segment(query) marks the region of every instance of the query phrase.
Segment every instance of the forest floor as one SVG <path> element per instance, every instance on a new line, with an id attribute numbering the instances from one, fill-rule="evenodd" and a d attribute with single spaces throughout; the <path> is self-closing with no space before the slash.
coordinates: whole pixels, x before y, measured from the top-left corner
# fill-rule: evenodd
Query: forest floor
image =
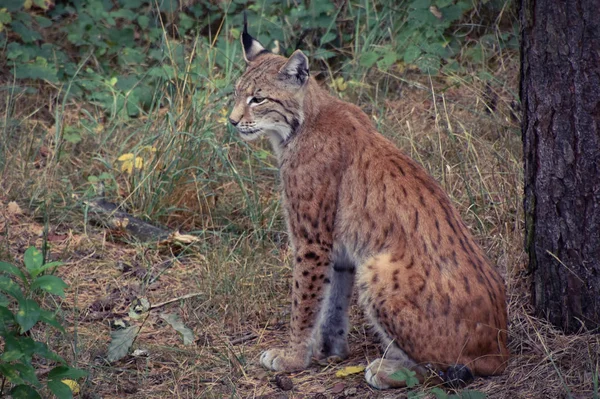
<path id="1" fill-rule="evenodd" d="M 307 370 L 289 375 L 291 390 L 283 390 L 281 380 L 257 364 L 261 350 L 284 345 L 288 342 L 290 253 L 278 203 L 277 177 L 267 143 L 247 145 L 231 138 L 228 159 L 246 179 L 243 185 L 221 178 L 207 196 L 207 187 L 187 186 L 173 193 L 173 202 L 181 206 L 197 201 L 197 215 L 158 220 L 167 229 L 180 228 L 194 235 L 199 241 L 181 244 L 140 243 L 122 231 L 90 224 L 86 208 L 67 187 L 85 186 L 87 175 L 100 168 L 91 148 L 63 161 L 57 173 L 51 141 L 54 122 L 51 110 L 38 119 L 31 117 L 19 135 L 34 131 L 31 141 L 42 143 L 35 152 L 14 152 L 0 182 L 0 259 L 20 263 L 26 247 L 48 245 L 50 259 L 66 263 L 56 273 L 69 284 L 66 297 L 55 302 L 67 328 L 66 336 L 52 330 L 34 329 L 32 334 L 91 374 L 82 384 L 80 398 L 381 398 L 434 397 L 430 386 L 379 392 L 367 386 L 362 373 L 336 378 L 336 372 L 348 366 L 366 365 L 381 354 L 376 338 L 355 303 L 351 307 L 350 357 L 340 364 L 323 366 L 314 364 Z M 597 398 L 600 337 L 588 333 L 566 336 L 533 315 L 529 295 L 529 279 L 523 245 L 521 140 L 516 101 L 518 66 L 514 56 L 494 72 L 494 84 L 477 79 L 435 80 L 409 74 L 409 79 L 371 83 L 372 93 L 389 84 L 384 98 L 369 99 L 342 93 L 349 100 L 359 103 L 382 132 L 425 167 L 443 185 L 490 259 L 499 269 L 507 284 L 511 360 L 503 376 L 476 379 L 467 389 L 485 393 L 488 398 Z M 106 359 L 113 321 L 123 318 L 142 327 L 133 347 L 146 352 L 110 363 Z M 184 345 L 180 336 L 159 315 L 175 312 L 194 333 L 193 344 Z M 142 320 L 130 320 L 127 311 L 136 298 L 146 298 L 155 306 Z M 116 178 L 122 199 L 133 192 L 126 175 Z M 77 120 L 84 105 L 68 109 L 61 118 Z M 216 134 L 216 142 L 231 133 L 221 124 Z M 107 152 L 116 160 L 120 149 Z M 259 154 L 251 161 L 243 155 Z M 130 124 L 122 130 L 136 131 Z M 124 172 L 114 165 L 114 174 Z"/>

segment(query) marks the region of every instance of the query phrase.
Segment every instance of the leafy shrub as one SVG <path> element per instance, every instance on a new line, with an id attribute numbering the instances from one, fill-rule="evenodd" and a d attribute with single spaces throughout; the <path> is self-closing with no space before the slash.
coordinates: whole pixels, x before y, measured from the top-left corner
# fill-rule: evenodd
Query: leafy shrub
<path id="1" fill-rule="evenodd" d="M 445 65 L 456 68 L 457 56 L 465 43 L 465 35 L 461 33 L 460 23 L 470 11 L 474 11 L 476 2 L 464 0 L 421 0 L 401 1 L 383 0 L 373 3 L 367 0 L 304 2 L 283 6 L 279 0 L 261 0 L 248 4 L 244 1 L 216 5 L 206 1 L 191 2 L 187 8 L 179 8 L 176 1 L 122 0 L 111 2 L 99 0 L 58 4 L 50 10 L 43 0 L 29 1 L 11 0 L 0 11 L 0 35 L 8 39 L 6 59 L 12 73 L 18 79 L 39 79 L 54 83 L 71 83 L 67 93 L 71 96 L 81 96 L 109 112 L 135 116 L 156 106 L 156 92 L 175 80 L 198 77 L 202 61 L 188 58 L 179 39 L 195 37 L 210 47 L 220 47 L 227 54 L 224 41 L 231 40 L 222 31 L 223 23 L 229 24 L 232 35 L 237 38 L 241 24 L 241 11 L 247 9 L 255 31 L 263 43 L 272 47 L 278 44 L 282 52 L 289 53 L 299 46 L 306 47 L 316 60 L 327 60 L 345 54 L 346 50 L 358 50 L 360 66 L 368 68 L 376 66 L 384 71 L 398 61 L 413 64 L 426 73 L 436 73 Z M 476 6 L 499 10 L 498 0 L 487 0 Z M 504 44 L 515 46 L 516 34 L 505 31 Z M 229 60 L 219 55 L 216 61 L 219 67 L 226 68 Z M 37 6 L 45 12 L 32 11 L 32 6 Z"/>
<path id="2" fill-rule="evenodd" d="M 44 263 L 42 252 L 32 247 L 25 252 L 24 258 L 25 270 L 5 262 L 0 262 L 0 290 L 12 298 L 0 293 L 0 334 L 4 342 L 4 350 L 0 358 L 0 371 L 3 381 L 8 380 L 13 386 L 9 393 L 15 398 L 42 398 L 37 390 L 43 387 L 36 374 L 36 359 L 41 358 L 58 364 L 49 372 L 46 387 L 60 399 L 72 397 L 71 389 L 67 384 L 88 374 L 85 371 L 67 366 L 65 360 L 46 346 L 43 342 L 36 341 L 30 331 L 38 323 L 45 324 L 64 332 L 63 328 L 56 318 L 54 313 L 40 306 L 37 300 L 44 292 L 64 297 L 64 289 L 67 285 L 59 277 L 44 273 L 62 265 L 58 262 Z M 0 387 L 0 397 L 4 393 Z"/>

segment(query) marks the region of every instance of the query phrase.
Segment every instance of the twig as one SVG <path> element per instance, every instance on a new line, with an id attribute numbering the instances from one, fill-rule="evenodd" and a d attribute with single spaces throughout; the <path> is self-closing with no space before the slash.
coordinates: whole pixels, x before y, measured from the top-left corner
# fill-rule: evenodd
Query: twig
<path id="1" fill-rule="evenodd" d="M 127 316 L 127 313 L 116 313 L 109 310 L 110 311 L 101 311 L 91 312 L 82 318 L 81 322 L 88 322 L 100 320 L 103 320 L 111 318 L 123 318 Z"/>
<path id="2" fill-rule="evenodd" d="M 238 338 L 231 340 L 230 343 L 232 345 L 236 345 L 250 341 L 256 339 L 258 336 L 256 334 L 252 333 L 247 333 L 247 334 Z"/>
<path id="3" fill-rule="evenodd" d="M 113 229 L 120 230 L 124 230 L 138 239 L 142 241 L 161 241 L 165 239 L 169 236 L 170 232 L 161 228 L 154 226 L 121 210 L 118 205 L 109 202 L 103 199 L 92 201 L 83 201 L 84 205 L 88 208 L 87 212 L 90 220 Z"/>
<path id="4" fill-rule="evenodd" d="M 171 303 L 181 300 L 187 299 L 202 295 L 204 293 L 202 292 L 197 292 L 199 293 L 194 293 L 185 295 L 163 302 L 157 304 L 151 305 L 150 309 L 153 309 L 164 306 Z"/>

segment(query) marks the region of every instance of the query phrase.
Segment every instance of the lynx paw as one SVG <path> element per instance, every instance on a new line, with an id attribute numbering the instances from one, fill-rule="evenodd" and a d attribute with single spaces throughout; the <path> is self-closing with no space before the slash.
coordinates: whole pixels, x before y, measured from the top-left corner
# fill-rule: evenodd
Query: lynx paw
<path id="1" fill-rule="evenodd" d="M 313 348 L 313 355 L 316 360 L 321 364 L 339 363 L 344 360 L 348 357 L 349 349 L 348 345 L 347 340 L 341 339 L 334 341 L 328 339 L 324 339 L 323 342 L 317 343 Z"/>
<path id="2" fill-rule="evenodd" d="M 332 364 L 335 364 L 340 363 L 345 360 L 345 357 L 342 357 L 335 355 L 331 356 L 325 357 L 315 357 L 315 361 L 316 360 L 318 364 L 325 366 Z"/>
<path id="3" fill-rule="evenodd" d="M 392 377 L 395 372 L 401 369 L 409 367 L 412 368 L 410 364 L 405 361 L 390 359 L 376 359 L 367 366 L 365 373 L 365 378 L 368 384 L 377 389 L 382 390 L 393 388 L 400 388 L 406 386 L 406 382 Z M 417 373 L 417 377 L 421 383 L 422 381 L 422 376 Z"/>
<path id="4" fill-rule="evenodd" d="M 306 368 L 309 362 L 305 360 L 305 357 L 298 353 L 295 353 L 281 349 L 271 349 L 262 353 L 260 359 L 261 366 L 273 371 L 284 371 L 288 372 L 301 370 Z"/>
<path id="5" fill-rule="evenodd" d="M 391 388 L 390 384 L 387 383 L 388 374 L 393 371 L 386 367 L 383 363 L 382 359 L 377 359 L 368 366 L 365 371 L 365 378 L 368 384 L 377 389 L 382 390 Z"/>

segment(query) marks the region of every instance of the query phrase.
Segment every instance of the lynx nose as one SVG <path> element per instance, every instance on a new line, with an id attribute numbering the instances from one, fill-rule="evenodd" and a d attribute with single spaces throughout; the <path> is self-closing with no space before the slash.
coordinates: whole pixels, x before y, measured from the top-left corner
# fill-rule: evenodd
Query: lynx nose
<path id="1" fill-rule="evenodd" d="M 235 127 L 238 125 L 239 121 L 238 119 L 237 121 L 231 118 L 229 118 L 229 122 Z"/>

